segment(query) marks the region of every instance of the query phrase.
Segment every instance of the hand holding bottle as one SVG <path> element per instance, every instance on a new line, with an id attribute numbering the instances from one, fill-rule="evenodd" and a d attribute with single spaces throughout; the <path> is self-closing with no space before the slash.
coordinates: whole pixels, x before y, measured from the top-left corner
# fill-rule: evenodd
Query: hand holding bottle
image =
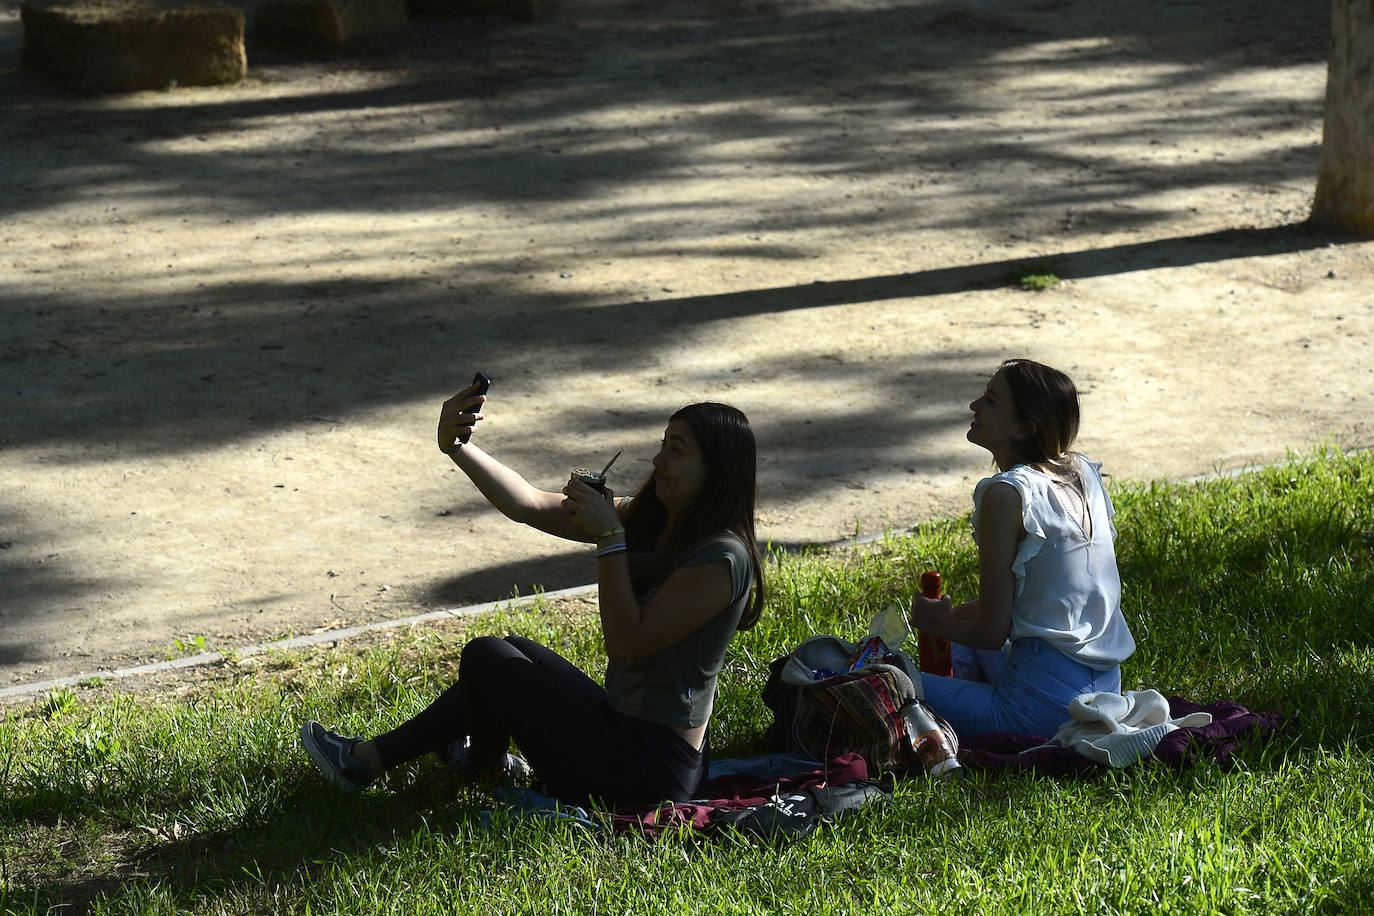
<path id="1" fill-rule="evenodd" d="M 922 672 L 949 677 L 953 674 L 951 649 L 949 640 L 921 631 L 918 637 L 918 652 L 919 666 Z M 941 574 L 935 571 L 928 571 L 922 574 L 920 581 L 921 592 L 924 597 L 933 600 L 943 599 Z"/>

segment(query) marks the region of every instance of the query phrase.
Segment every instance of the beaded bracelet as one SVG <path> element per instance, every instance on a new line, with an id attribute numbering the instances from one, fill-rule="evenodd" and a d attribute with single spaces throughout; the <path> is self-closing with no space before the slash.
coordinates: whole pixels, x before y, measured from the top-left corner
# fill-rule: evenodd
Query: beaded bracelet
<path id="1" fill-rule="evenodd" d="M 598 549 L 597 556 L 599 558 L 610 556 L 614 554 L 628 551 L 628 545 L 622 542 Z"/>

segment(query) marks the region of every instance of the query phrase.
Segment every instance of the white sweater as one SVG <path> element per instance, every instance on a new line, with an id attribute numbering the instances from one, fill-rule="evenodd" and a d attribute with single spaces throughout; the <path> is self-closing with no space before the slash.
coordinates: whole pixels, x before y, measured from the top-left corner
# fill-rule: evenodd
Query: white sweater
<path id="1" fill-rule="evenodd" d="M 1165 735 L 1181 727 L 1195 727 L 1209 724 L 1212 720 L 1211 713 L 1199 712 L 1175 719 L 1169 717 L 1170 710 L 1167 700 L 1155 689 L 1118 694 L 1107 692 L 1083 694 L 1073 700 L 1068 709 L 1071 719 L 1059 728 L 1049 743 L 1071 748 L 1092 760 L 1118 768 L 1127 766 L 1151 754 Z"/>

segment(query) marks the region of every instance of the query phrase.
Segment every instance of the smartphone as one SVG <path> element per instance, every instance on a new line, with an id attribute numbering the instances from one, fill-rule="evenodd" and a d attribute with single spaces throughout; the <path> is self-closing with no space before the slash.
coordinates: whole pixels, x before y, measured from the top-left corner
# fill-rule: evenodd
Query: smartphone
<path id="1" fill-rule="evenodd" d="M 472 384 L 477 386 L 476 394 L 481 395 L 485 395 L 490 388 L 491 380 L 487 375 L 480 371 L 475 373 Z M 457 441 L 462 444 L 466 444 L 471 436 L 465 434 L 458 437 Z"/>

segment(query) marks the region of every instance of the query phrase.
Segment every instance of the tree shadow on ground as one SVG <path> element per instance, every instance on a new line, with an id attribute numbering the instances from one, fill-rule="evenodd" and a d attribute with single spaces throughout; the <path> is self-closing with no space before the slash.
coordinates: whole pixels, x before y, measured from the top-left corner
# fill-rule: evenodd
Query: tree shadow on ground
<path id="1" fill-rule="evenodd" d="M 162 103 L 153 109 L 69 96 L 18 70 L 0 71 L 0 112 L 26 153 L 13 156 L 0 212 L 16 214 L 89 193 L 87 182 L 69 183 L 62 174 L 83 167 L 99 172 L 104 190 L 130 203 L 166 197 L 210 200 L 227 214 L 428 211 L 440 198 L 497 203 L 593 198 L 616 186 L 638 181 L 673 182 L 693 161 L 697 143 L 646 142 L 641 149 L 608 148 L 608 140 L 640 126 L 598 125 L 604 114 L 690 105 L 690 133 L 723 142 L 764 136 L 787 140 L 759 166 L 877 176 L 902 166 L 935 182 L 951 182 L 963 168 L 995 169 L 1013 162 L 1046 171 L 1082 165 L 1096 148 L 1124 141 L 1172 146 L 1214 126 L 1216 110 L 1168 107 L 1169 92 L 1250 68 L 1324 60 L 1330 13 L 1320 4 L 1291 4 L 1283 0 L 1097 4 L 1084 0 L 1041 0 L 1016 7 L 962 0 L 930 0 L 872 8 L 770 10 L 768 15 L 722 17 L 718 4 L 581 4 L 561 20 L 537 24 L 418 20 L 409 36 L 333 64 L 373 74 L 361 89 L 329 90 L 330 61 L 271 65 L 262 74 L 268 83 L 302 78 L 311 91 L 265 95 L 227 91 L 212 100 Z M 1069 64 L 1085 67 L 1147 60 L 1160 65 L 1151 85 L 1103 86 L 1095 91 L 1103 107 L 1142 93 L 1159 94 L 1159 112 L 1093 133 L 1075 123 L 1065 95 L 1065 122 L 1041 138 L 980 125 L 975 116 L 996 110 L 979 90 L 996 76 L 1067 65 L 1026 50 L 1045 45 L 1073 48 Z M 1019 207 L 1086 206 L 1146 188 L 1178 187 L 1211 179 L 1219 165 L 1156 161 L 1147 172 L 1124 167 L 1106 182 L 1034 184 Z M 285 120 L 336 113 L 297 143 L 207 154 L 181 143 L 252 131 L 265 119 Z M 1214 100 L 1232 114 L 1248 111 L 1259 131 L 1291 122 L 1300 111 L 1230 90 Z M 1309 175 L 1307 157 L 1290 161 L 1226 162 L 1223 167 L 1276 180 Z M 458 126 L 492 128 L 481 136 L 426 142 Z M 932 123 L 914 136 L 891 115 L 918 114 Z M 264 179 L 284 171 L 302 176 L 288 188 Z M 835 133 L 852 134 L 853 143 L 839 154 Z M 416 119 L 413 108 L 452 105 Z M 762 112 L 734 106 L 772 99 Z"/>
<path id="2" fill-rule="evenodd" d="M 430 294 L 400 289 L 396 307 L 378 308 L 345 290 L 314 289 L 310 295 L 332 302 L 325 318 L 307 304 L 293 315 L 236 306 L 282 295 L 268 283 L 243 282 L 230 289 L 206 290 L 197 304 L 140 302 L 140 323 L 126 327 L 127 337 L 112 346 L 89 349 L 54 339 L 38 347 L 12 342 L 0 374 L 8 377 L 6 445 L 54 448 L 52 463 L 101 462 L 112 444 L 149 457 L 208 448 L 232 448 L 237 440 L 289 425 L 346 427 L 357 410 L 419 396 L 450 371 L 451 356 L 445 341 L 460 326 Z M 483 317 L 489 367 L 500 366 L 506 377 L 546 373 L 546 367 L 583 365 L 602 351 L 613 328 L 628 365 L 651 364 L 655 354 L 701 322 L 888 299 L 911 299 L 916 310 L 924 297 L 1007 286 L 1028 269 L 1076 279 L 1299 251 L 1331 244 L 1332 237 L 1303 226 L 1228 231 L 1053 254 L 1037 260 L 1009 259 L 925 271 L 677 299 L 587 307 L 575 296 L 554 296 Z M 907 474 L 934 474 L 955 455 L 914 459 L 913 442 L 945 442 L 965 422 L 960 406 L 975 377 L 996 364 L 992 350 L 968 349 L 916 370 L 853 361 L 843 354 L 800 368 L 761 361 L 747 367 L 758 376 L 801 371 L 816 391 L 890 391 L 927 413 L 899 415 L 859 406 L 846 407 L 844 450 L 802 451 L 773 446 L 807 436 L 808 413 L 759 419 L 761 504 L 824 487 L 866 487 L 874 473 L 904 468 Z M 480 604 L 495 596 L 581 586 L 591 577 L 581 552 L 571 551 L 462 572 L 433 584 L 421 599 L 429 607 Z M 83 595 L 102 588 L 56 555 L 40 566 L 18 561 L 18 546 L 45 538 L 43 520 L 18 517 L 12 507 L 4 547 L 0 552 L 0 578 L 30 596 L 47 591 L 54 605 L 78 607 Z M 565 407 L 561 421 L 588 434 L 657 425 L 676 404 L 666 402 L 663 416 L 596 404 Z M 157 327 L 179 323 L 190 340 L 171 351 L 151 343 Z M 75 326 L 108 320 L 95 305 L 66 307 Z M 13 664 L 30 657 L 26 644 L 0 645 L 0 662 Z M 640 451 L 626 455 L 623 490 L 632 492 Z M 200 315 L 200 332 L 190 335 L 187 309 Z M 567 465 L 588 463 L 588 455 L 567 455 Z M 722 379 L 717 397 L 728 400 L 730 380 Z M 220 366 L 239 366 L 233 378 L 220 375 Z"/>
<path id="3" fill-rule="evenodd" d="M 423 397 L 437 379 L 453 375 L 449 337 L 468 332 L 461 318 L 445 311 L 442 297 L 401 279 L 390 285 L 391 304 L 381 305 L 351 282 L 314 283 L 294 311 L 258 310 L 252 304 L 293 298 L 293 290 L 265 281 L 247 280 L 201 291 L 193 305 L 173 295 L 160 302 L 143 297 L 101 346 L 87 346 L 75 338 L 39 339 L 21 326 L 0 369 L 8 390 L 5 441 L 8 446 L 66 446 L 49 460 L 68 463 L 104 460 L 111 443 L 146 455 L 231 446 L 236 439 L 280 426 L 347 427 L 351 414 L 388 403 Z M 577 294 L 524 297 L 517 307 L 482 313 L 479 331 L 489 372 L 508 376 L 589 364 L 614 339 L 626 367 L 648 366 L 702 323 L 813 308 L 911 298 L 913 310 L 925 309 L 921 298 L 1015 286 L 1023 274 L 1051 271 L 1062 279 L 1079 279 L 1301 251 L 1326 246 L 1340 239 L 1303 225 L 1219 232 L 865 278 L 709 295 L 595 306 Z M 96 303 L 65 305 L 36 296 L 29 304 L 36 316 L 61 306 L 72 329 L 110 324 L 121 303 L 114 294 Z M 629 416 L 610 405 L 572 406 L 566 422 L 593 431 L 639 422 L 658 423 L 658 416 Z M 846 381 L 844 367 L 818 364 L 811 369 L 819 388 Z M 183 345 L 168 350 L 143 331 L 179 325 Z M 871 368 L 858 367 L 850 381 L 867 386 L 906 383 L 871 377 Z M 867 434 L 882 417 L 855 417 L 860 444 L 872 446 Z M 748 371 L 757 377 L 767 368 L 753 364 Z"/>
<path id="4" fill-rule="evenodd" d="M 1327 52 L 1328 14 L 1321 3 L 1035 0 L 1012 9 L 991 0 L 929 0 L 866 5 L 586 2 L 543 24 L 418 21 L 408 37 L 333 62 L 263 58 L 248 85 L 216 91 L 77 99 L 18 69 L 17 17 L 0 29 L 0 114 L 9 139 L 0 169 L 0 244 L 22 245 L 27 223 L 69 206 L 81 214 L 70 239 L 12 262 L 0 282 L 0 445 L 38 450 L 54 466 L 104 463 L 113 447 L 136 459 L 230 448 L 278 430 L 350 429 L 378 408 L 429 398 L 460 355 L 507 377 L 558 383 L 614 347 L 625 368 L 649 371 L 706 323 L 846 304 L 911 299 L 911 312 L 939 318 L 935 296 L 1014 284 L 1022 259 L 998 259 L 825 282 L 680 297 L 646 281 L 646 296 L 530 288 L 523 278 L 573 272 L 562 254 L 516 238 L 474 253 L 442 223 L 413 259 L 353 270 L 395 226 L 385 220 L 491 207 L 523 208 L 516 224 L 560 227 L 598 219 L 603 241 L 621 261 L 695 253 L 806 273 L 809 254 L 766 234 L 788 228 L 965 230 L 994 214 L 1019 228 L 1055 226 L 1066 211 L 1089 215 L 1086 233 L 1045 233 L 1046 261 L 1061 277 L 1078 278 L 1296 251 L 1332 241 L 1294 228 L 1172 235 L 1124 245 L 1093 244 L 1098 230 L 1154 232 L 1171 216 L 1157 198 L 1167 190 L 1243 181 L 1256 186 L 1308 180 L 1316 165 L 1310 143 L 1267 157 L 1122 159 L 1120 148 L 1184 149 L 1190 137 L 1233 115 L 1257 135 L 1311 122 L 1314 106 L 1224 83 L 1253 69 L 1318 63 Z M 969 344 L 923 375 L 859 362 L 839 344 L 798 371 L 819 392 L 883 387 L 930 397 L 919 419 L 850 409 L 842 454 L 783 454 L 764 468 L 798 490 L 850 485 L 865 467 L 905 467 L 914 437 L 953 429 L 971 375 L 993 366 L 993 348 Z M 841 193 L 789 202 L 675 200 L 673 191 L 710 168 L 874 183 L 885 191 L 882 206 L 845 207 Z M 178 225 L 207 217 L 250 227 L 245 247 L 208 266 L 177 261 Z M 0 579 L 63 604 L 101 588 L 63 560 L 21 570 L 0 551 Z M 338 217 L 338 249 L 312 265 L 277 221 L 302 214 Z M 1075 96 L 1052 82 L 1056 73 L 1122 62 L 1155 64 L 1142 84 L 1096 86 Z M 1012 133 L 1016 101 L 989 87 L 1049 77 L 1035 92 L 1064 106 L 1051 123 Z M 661 420 L 581 403 L 559 419 L 569 428 L 598 431 Z M 50 539 L 46 525 L 0 495 L 2 519 L 28 547 Z M 472 571 L 436 587 L 440 601 L 489 597 L 492 577 Z M 1140 104 L 1140 95 L 1160 100 L 1153 113 L 1092 127 L 1074 115 Z M 561 560 L 505 570 L 517 582 L 559 583 L 574 572 Z M 662 199 L 627 206 L 614 193 L 633 182 L 663 190 Z M 1170 92 L 1199 85 L 1218 87 L 1197 107 L 1170 106 Z M 730 394 L 730 374 L 706 369 L 680 381 Z M 136 243 L 152 249 L 146 269 L 121 274 L 118 260 Z M 767 418 L 778 432 L 806 432 L 806 416 Z M 938 220 L 922 210 L 922 196 L 957 204 Z M 965 182 L 976 173 L 998 177 L 996 194 Z M 731 144 L 764 138 L 766 152 L 741 154 Z M 742 371 L 783 372 L 767 359 Z M 939 455 L 912 472 L 938 469 Z"/>
<path id="5" fill-rule="evenodd" d="M 228 220 L 256 220 L 293 212 L 425 213 L 443 205 L 596 199 L 610 188 L 632 182 L 671 182 L 696 153 L 697 142 L 650 142 L 638 154 L 605 146 L 627 128 L 578 120 L 584 115 L 672 102 L 703 105 L 693 131 L 719 141 L 764 136 L 788 139 L 767 167 L 869 177 L 908 172 L 969 198 L 970 220 L 981 203 L 955 181 L 965 168 L 997 169 L 1012 159 L 1056 177 L 1099 143 L 1151 137 L 1175 144 L 1206 125 L 1208 111 L 1162 111 L 1156 123 L 1122 125 L 1128 137 L 1080 136 L 1064 147 L 973 123 L 888 135 L 881 111 L 901 110 L 935 120 L 978 113 L 989 103 L 975 93 L 986 67 L 1037 69 L 1042 60 L 1003 61 L 1013 49 L 1081 42 L 1084 64 L 1131 56 L 1163 62 L 1154 90 L 1247 67 L 1317 59 L 1326 51 L 1326 12 L 1282 0 L 1101 4 L 1077 0 L 1039 0 L 1010 11 L 997 4 L 932 0 L 867 8 L 804 4 L 790 11 L 746 5 L 591 3 L 562 19 L 535 25 L 421 21 L 408 37 L 348 65 L 372 69 L 378 78 L 367 88 L 242 99 L 232 89 L 210 101 L 170 103 L 148 110 L 105 99 L 71 99 L 13 71 L 0 77 L 11 89 L 0 106 L 18 150 L 0 205 L 15 216 L 95 193 L 136 216 L 131 231 L 160 232 L 152 223 L 209 205 Z M 288 240 L 245 255 L 244 268 L 206 271 L 194 292 L 112 288 L 77 292 L 62 286 L 60 257 L 0 282 L 5 341 L 0 357 L 7 446 L 67 444 L 55 461 L 99 460 L 111 440 L 147 454 L 227 445 L 240 437 L 303 422 L 345 422 L 359 411 L 418 397 L 449 371 L 453 336 L 466 332 L 489 363 L 555 374 L 582 364 L 613 340 L 631 365 L 647 365 L 700 323 L 791 310 L 989 289 L 1015 281 L 1016 261 L 996 261 L 825 283 L 611 304 L 590 293 L 531 293 L 509 279 L 554 267 L 547 255 L 512 250 L 494 258 L 463 259 L 443 278 L 410 263 L 387 275 L 355 280 L 325 266 L 308 281 L 279 281 L 272 270 L 293 267 Z M 1061 277 L 1084 277 L 1291 251 L 1329 241 L 1290 228 L 1212 233 L 1046 255 Z M 1033 183 L 1010 208 L 1058 214 L 1244 171 L 1256 183 L 1306 177 L 1306 154 L 1290 161 L 1126 165 L 1101 181 Z M 352 113 L 290 146 L 201 155 L 193 141 L 321 111 Z M 731 214 L 732 230 L 743 232 L 792 225 L 879 225 L 920 219 L 898 200 L 881 212 L 843 213 L 830 207 Z M 655 232 L 684 249 L 723 226 L 685 229 L 667 202 L 639 215 L 607 200 L 604 217 L 625 224 L 623 244 Z M 718 242 L 719 256 L 792 261 L 801 254 L 765 244 L 737 250 Z M 1093 211 L 1098 224 L 1147 226 L 1159 215 L 1142 206 L 1121 212 Z M 1256 107 L 1256 130 L 1296 115 L 1229 93 L 1223 104 Z M 848 106 L 856 144 L 837 154 L 828 118 Z M 453 102 L 453 122 L 429 126 L 406 112 L 431 102 Z M 483 125 L 500 133 L 433 145 L 436 128 Z M 776 97 L 769 114 L 720 111 L 720 102 Z M 324 86 L 329 65 L 311 64 Z M 356 257 L 344 247 L 336 268 Z"/>

